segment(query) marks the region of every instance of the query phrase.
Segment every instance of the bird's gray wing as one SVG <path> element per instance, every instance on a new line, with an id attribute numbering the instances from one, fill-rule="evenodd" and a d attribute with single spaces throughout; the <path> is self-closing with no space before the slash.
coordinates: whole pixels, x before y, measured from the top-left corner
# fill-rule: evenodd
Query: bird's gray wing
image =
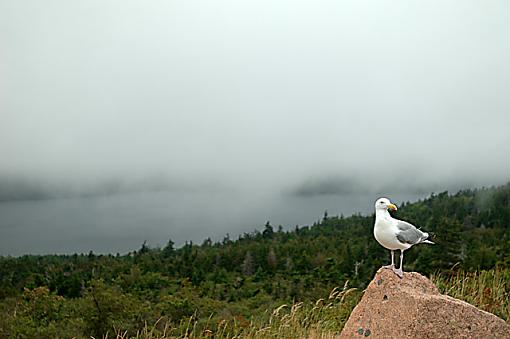
<path id="1" fill-rule="evenodd" d="M 413 225 L 405 221 L 397 220 L 397 227 L 399 231 L 396 235 L 398 240 L 403 243 L 410 244 L 412 245 L 417 244 L 426 239 L 428 235 L 422 232 Z"/>

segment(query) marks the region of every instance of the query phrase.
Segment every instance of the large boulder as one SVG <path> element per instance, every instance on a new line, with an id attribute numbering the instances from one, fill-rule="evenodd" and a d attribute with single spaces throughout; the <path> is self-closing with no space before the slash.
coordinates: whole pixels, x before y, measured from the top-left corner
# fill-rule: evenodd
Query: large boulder
<path id="1" fill-rule="evenodd" d="M 481 310 L 465 302 L 439 293 L 437 287 L 425 277 L 415 272 L 405 273 L 402 279 L 395 274 L 389 269 L 380 269 L 365 291 L 363 297 L 350 316 L 341 334 L 340 338 L 435 338 L 510 338 L 510 326 L 501 319 L 492 314 Z"/>

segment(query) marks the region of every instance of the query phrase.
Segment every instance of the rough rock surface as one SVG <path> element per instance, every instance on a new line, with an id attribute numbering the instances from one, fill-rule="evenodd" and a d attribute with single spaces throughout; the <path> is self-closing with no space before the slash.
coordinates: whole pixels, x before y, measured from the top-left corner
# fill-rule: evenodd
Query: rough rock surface
<path id="1" fill-rule="evenodd" d="M 339 338 L 479 338 L 510 338 L 510 326 L 501 319 L 490 313 L 481 310 L 467 303 L 445 295 L 440 294 L 437 288 L 430 280 L 415 272 L 405 273 L 402 280 L 389 269 L 380 269 L 367 288 L 362 299 L 352 312 Z"/>

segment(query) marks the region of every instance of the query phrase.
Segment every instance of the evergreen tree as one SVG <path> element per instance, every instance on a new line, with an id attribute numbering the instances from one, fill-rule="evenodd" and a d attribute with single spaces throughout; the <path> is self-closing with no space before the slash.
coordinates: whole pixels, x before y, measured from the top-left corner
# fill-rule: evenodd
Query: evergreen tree
<path id="1" fill-rule="evenodd" d="M 164 258 L 168 258 L 174 255 L 175 254 L 174 243 L 172 240 L 173 239 L 169 239 L 166 246 L 163 248 L 162 253 L 162 254 Z"/>
<path id="2" fill-rule="evenodd" d="M 262 233 L 263 237 L 267 239 L 271 239 L 273 237 L 274 231 L 272 226 L 271 226 L 269 221 L 266 222 L 264 230 Z"/>

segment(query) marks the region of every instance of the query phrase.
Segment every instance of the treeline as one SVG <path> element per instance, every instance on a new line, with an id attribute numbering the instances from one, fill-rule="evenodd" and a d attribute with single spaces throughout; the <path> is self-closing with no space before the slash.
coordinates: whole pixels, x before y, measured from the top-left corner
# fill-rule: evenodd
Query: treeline
<path id="1" fill-rule="evenodd" d="M 297 226 L 289 232 L 268 223 L 260 230 L 231 239 L 228 235 L 219 243 L 207 239 L 200 245 L 189 242 L 177 249 L 171 239 L 164 248 L 152 248 L 143 243 L 140 249 L 126 255 L 60 255 L 9 257 L 0 257 L 0 337 L 98 337 L 122 329 L 134 334 L 147 323 L 154 324 L 159 318 L 158 326 L 168 323 L 177 326 L 185 319 L 192 317 L 212 328 L 223 320 L 235 319 L 239 325 L 267 316 L 266 310 L 280 304 L 317 299 L 326 296 L 336 286 L 364 287 L 379 267 L 389 262 L 389 254 L 373 238 L 373 216 L 328 216 L 326 212 L 324 217 L 311 226 Z M 466 190 L 450 195 L 446 192 L 432 195 L 425 200 L 401 205 L 395 216 L 414 223 L 435 234 L 434 246 L 420 245 L 406 252 L 405 270 L 416 270 L 424 274 L 461 268 L 466 271 L 510 265 L 510 184 L 501 187 Z"/>

